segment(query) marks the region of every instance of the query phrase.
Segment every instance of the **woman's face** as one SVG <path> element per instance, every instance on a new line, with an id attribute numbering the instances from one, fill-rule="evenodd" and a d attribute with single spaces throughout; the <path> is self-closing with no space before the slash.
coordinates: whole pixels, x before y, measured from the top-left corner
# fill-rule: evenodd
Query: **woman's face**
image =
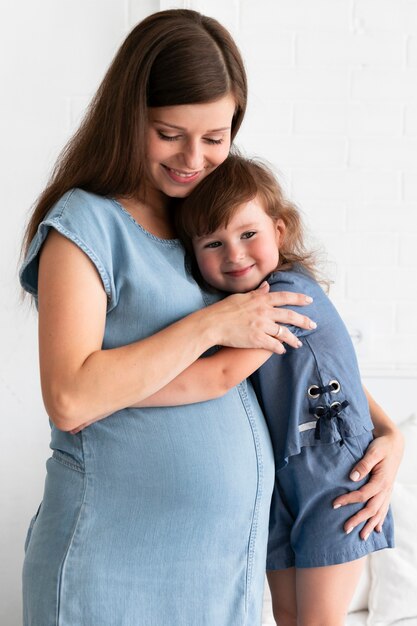
<path id="1" fill-rule="evenodd" d="M 147 163 L 150 176 L 150 186 L 155 190 L 161 192 L 170 197 L 186 197 L 197 184 L 226 159 L 230 149 L 232 120 L 235 109 L 235 101 L 232 95 L 227 95 L 210 103 L 178 105 L 174 106 L 149 108 L 147 135 Z"/>

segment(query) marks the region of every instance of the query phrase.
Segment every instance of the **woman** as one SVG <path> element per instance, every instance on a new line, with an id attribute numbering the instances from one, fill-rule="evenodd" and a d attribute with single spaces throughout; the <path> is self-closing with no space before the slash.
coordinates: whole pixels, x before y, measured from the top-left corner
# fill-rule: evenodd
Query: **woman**
<path id="1" fill-rule="evenodd" d="M 171 223 L 169 197 L 184 197 L 226 158 L 246 108 L 246 80 L 241 58 L 230 35 L 217 22 L 189 10 L 159 12 L 140 23 L 124 42 L 100 87 L 84 123 L 63 154 L 52 179 L 39 200 L 27 231 L 27 256 L 21 272 L 22 285 L 38 299 L 42 394 L 52 423 L 52 458 L 48 460 L 44 500 L 29 529 L 23 579 L 25 625 L 95 626 L 180 625 L 240 626 L 260 623 L 270 497 L 273 484 L 273 460 L 268 433 L 251 387 L 244 382 L 216 400 L 177 408 L 126 408 L 145 400 L 213 346 L 260 347 L 281 353 L 277 324 L 290 322 L 306 329 L 313 323 L 307 318 L 277 306 L 306 304 L 303 294 L 267 294 L 264 287 L 252 294 L 236 295 L 211 304 L 185 270 L 183 250 Z M 366 508 L 347 523 L 355 525 L 368 518 L 371 526 L 385 507 L 401 447 L 395 432 L 379 438 L 358 469 L 362 474 L 377 467 L 379 472 L 361 493 L 341 496 L 336 503 L 344 504 L 372 497 Z M 298 340 L 285 329 L 280 338 L 296 348 Z"/>

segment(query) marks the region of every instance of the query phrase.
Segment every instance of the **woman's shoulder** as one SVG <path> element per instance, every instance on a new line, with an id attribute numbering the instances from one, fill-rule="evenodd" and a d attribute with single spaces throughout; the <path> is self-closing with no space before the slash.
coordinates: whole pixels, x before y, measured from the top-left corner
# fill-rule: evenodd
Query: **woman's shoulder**
<path id="1" fill-rule="evenodd" d="M 112 251 L 116 244 L 117 232 L 117 221 L 120 220 L 119 213 L 112 199 L 94 194 L 82 189 L 74 188 L 66 192 L 51 208 L 39 225 L 20 270 L 20 281 L 24 289 L 36 296 L 37 292 L 39 254 L 51 228 L 75 244 L 89 257 L 96 267 L 103 280 L 106 291 L 109 297 L 111 292 L 111 279 Z"/>
<path id="2" fill-rule="evenodd" d="M 42 244 L 51 227 L 55 229 L 61 234 L 70 239 L 86 252 L 88 248 L 94 253 L 104 256 L 111 255 L 114 248 L 120 245 L 120 238 L 126 238 L 125 218 L 112 198 L 98 195 L 79 188 L 74 188 L 66 192 L 53 206 L 40 224 L 34 244 Z"/>
<path id="3" fill-rule="evenodd" d="M 68 221 L 74 222 L 78 221 L 87 223 L 92 221 L 107 220 L 113 220 L 117 219 L 118 213 L 115 209 L 115 203 L 111 198 L 98 195 L 88 191 L 78 188 L 73 188 L 66 192 L 52 207 L 43 221 L 54 220 L 63 222 Z"/>

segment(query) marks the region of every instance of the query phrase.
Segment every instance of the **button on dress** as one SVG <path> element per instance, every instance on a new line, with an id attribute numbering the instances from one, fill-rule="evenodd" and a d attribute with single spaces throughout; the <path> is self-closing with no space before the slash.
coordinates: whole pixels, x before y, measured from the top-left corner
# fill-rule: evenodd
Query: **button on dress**
<path id="1" fill-rule="evenodd" d="M 260 626 L 270 503 L 274 473 L 273 456 L 268 431 L 251 385 L 245 381 L 219 399 L 177 407 L 122 409 L 73 436 L 51 425 L 51 447 L 42 505 L 29 526 L 23 575 L 24 626 Z M 209 303 L 185 268 L 183 248 L 178 240 L 161 240 L 141 228 L 117 201 L 75 189 L 64 195 L 40 225 L 21 270 L 21 285 L 37 299 L 38 253 L 51 227 L 75 243 L 88 256 L 97 270 L 108 298 L 103 350 L 125 345 L 150 335 Z"/>

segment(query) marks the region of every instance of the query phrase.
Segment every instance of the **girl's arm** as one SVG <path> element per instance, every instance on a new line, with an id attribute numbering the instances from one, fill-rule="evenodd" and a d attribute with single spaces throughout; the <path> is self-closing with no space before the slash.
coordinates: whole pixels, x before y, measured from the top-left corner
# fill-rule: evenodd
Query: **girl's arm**
<path id="1" fill-rule="evenodd" d="M 404 445 L 403 436 L 396 425 L 376 402 L 368 391 L 364 388 L 368 401 L 372 420 L 375 426 L 374 430 L 375 438 L 369 446 L 363 458 L 352 470 L 350 477 L 354 482 L 370 474 L 370 480 L 360 489 L 341 496 L 334 501 L 333 505 L 345 505 L 356 502 L 365 503 L 365 507 L 347 521 L 344 526 L 346 531 L 366 521 L 359 535 L 365 540 L 373 530 L 380 532 L 389 506 L 391 492 L 402 456 Z"/>
<path id="2" fill-rule="evenodd" d="M 267 293 L 267 288 L 244 294 L 236 294 L 190 315 L 159 332 L 138 342 L 108 350 L 102 349 L 106 315 L 106 295 L 96 269 L 88 257 L 73 243 L 55 231 L 50 231 L 40 255 L 38 289 L 40 362 L 42 388 L 45 405 L 51 419 L 59 429 L 69 431 L 107 416 L 116 411 L 142 401 L 166 385 L 215 344 L 243 348 L 261 348 L 278 353 L 283 351 L 282 344 L 273 337 L 278 323 L 294 324 L 307 328 L 311 325 L 310 319 L 279 306 L 305 304 L 306 296 L 299 294 Z M 298 340 L 289 333 L 287 343 L 295 346 Z"/>

